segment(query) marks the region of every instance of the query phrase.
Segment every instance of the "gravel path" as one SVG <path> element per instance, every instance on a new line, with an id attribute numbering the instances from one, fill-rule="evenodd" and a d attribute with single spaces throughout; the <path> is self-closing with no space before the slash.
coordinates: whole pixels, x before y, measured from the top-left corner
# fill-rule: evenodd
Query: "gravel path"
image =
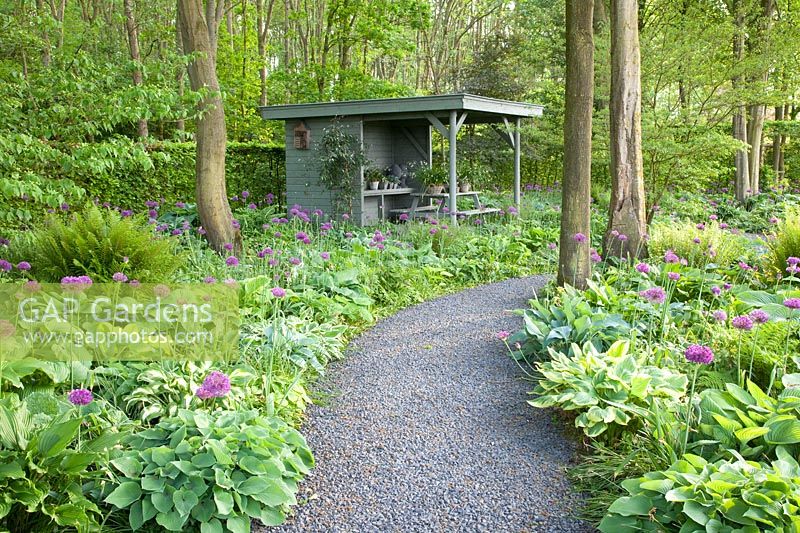
<path id="1" fill-rule="evenodd" d="M 312 407 L 304 430 L 318 464 L 301 488 L 299 500 L 309 499 L 279 531 L 324 532 L 399 531 L 407 532 L 463 531 L 468 532 L 591 531 L 591 527 L 571 518 L 580 502 L 564 477 L 565 466 L 574 454 L 573 446 L 561 433 L 550 412 L 534 409 L 524 403 L 531 384 L 520 379 L 521 372 L 495 337 L 496 331 L 517 329 L 521 320 L 505 311 L 523 307 L 547 278 L 539 276 L 487 285 L 427 302 L 385 319 L 354 341 L 345 360 L 332 366 L 325 386 L 332 395 L 325 405 Z"/>

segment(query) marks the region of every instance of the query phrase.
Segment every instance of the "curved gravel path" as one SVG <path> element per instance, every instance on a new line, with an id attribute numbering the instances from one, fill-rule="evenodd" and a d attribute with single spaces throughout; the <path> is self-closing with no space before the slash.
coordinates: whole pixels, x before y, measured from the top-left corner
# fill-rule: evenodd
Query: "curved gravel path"
<path id="1" fill-rule="evenodd" d="M 308 499 L 279 531 L 293 532 L 433 531 L 504 532 L 545 531 L 592 531 L 590 527 L 572 518 L 580 502 L 565 478 L 565 467 L 575 452 L 548 411 L 533 409 L 525 403 L 531 384 L 520 379 L 521 373 L 494 335 L 501 330 L 515 330 L 521 321 L 506 310 L 523 307 L 548 278 L 537 276 L 483 286 L 423 303 L 385 319 L 353 341 L 346 359 L 334 365 L 324 386 L 332 395 L 325 405 L 312 407 L 304 430 L 318 463 L 301 488 L 299 500 Z"/>

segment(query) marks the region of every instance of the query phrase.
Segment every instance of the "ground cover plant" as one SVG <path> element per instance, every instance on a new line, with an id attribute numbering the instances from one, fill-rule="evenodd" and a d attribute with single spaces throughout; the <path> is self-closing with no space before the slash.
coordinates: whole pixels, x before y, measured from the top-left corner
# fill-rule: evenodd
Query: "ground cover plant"
<path id="1" fill-rule="evenodd" d="M 511 354 L 535 384 L 529 404 L 537 408 L 554 407 L 567 413 L 583 436 L 586 453 L 570 475 L 589 497 L 583 514 L 603 531 L 792 531 L 798 527 L 797 453 L 800 446 L 800 359 L 796 358 L 800 315 L 799 258 L 792 250 L 797 225 L 792 202 L 757 222 L 750 215 L 752 206 L 719 208 L 714 192 L 683 213 L 679 207 L 688 203 L 682 198 L 667 198 L 674 211 L 659 213 L 652 223 L 648 259 L 602 261 L 601 252 L 593 252 L 595 271 L 585 290 L 560 287 L 522 312 L 525 327 L 517 333 L 501 335 Z M 775 203 L 770 194 L 752 201 Z M 737 221 L 741 227 L 721 220 Z"/>
<path id="2" fill-rule="evenodd" d="M 299 430 L 305 409 L 316 397 L 311 385 L 332 361 L 342 357 L 348 339 L 383 315 L 446 292 L 547 269 L 553 258 L 554 230 L 508 206 L 508 197 L 498 194 L 491 200 L 504 208 L 499 216 L 462 222 L 457 229 L 436 218 L 361 229 L 351 224 L 347 215 L 335 218 L 299 206 L 277 207 L 272 194 L 258 199 L 242 190 L 233 199 L 235 224 L 244 234 L 242 252 L 231 248 L 221 255 L 207 248 L 193 203 L 167 204 L 157 198 L 130 208 L 115 208 L 99 202 L 52 212 L 48 222 L 33 231 L 15 235 L 3 245 L 0 273 L 5 283 L 22 283 L 33 290 L 42 282 L 60 282 L 64 286 L 105 283 L 133 286 L 147 281 L 234 285 L 239 293 L 241 325 L 238 356 L 229 360 L 116 362 L 110 361 L 52 362 L 33 360 L 0 360 L 0 433 L 1 481 L 6 484 L 0 507 L 0 526 L 11 531 L 101 530 L 250 531 L 251 519 L 274 525 L 283 522 L 296 503 L 297 484 L 314 465 L 313 455 Z M 555 198 L 529 195 L 524 212 L 535 213 L 542 207 L 557 215 Z"/>

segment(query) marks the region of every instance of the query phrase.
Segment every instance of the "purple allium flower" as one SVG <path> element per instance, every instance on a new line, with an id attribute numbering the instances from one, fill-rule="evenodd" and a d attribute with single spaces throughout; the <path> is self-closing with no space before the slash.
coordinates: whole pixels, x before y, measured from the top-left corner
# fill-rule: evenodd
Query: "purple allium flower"
<path id="1" fill-rule="evenodd" d="M 719 225 L 720 229 L 726 229 L 730 226 L 727 223 L 723 222 L 722 221 Z"/>
<path id="2" fill-rule="evenodd" d="M 732 319 L 731 323 L 734 328 L 744 331 L 750 331 L 753 326 L 753 322 L 749 316 L 745 315 L 740 315 Z"/>
<path id="3" fill-rule="evenodd" d="M 32 268 L 31 267 L 30 263 L 26 261 L 22 261 L 17 264 L 17 268 L 22 271 L 28 271 Z"/>
<path id="4" fill-rule="evenodd" d="M 71 288 L 81 289 L 85 287 L 91 286 L 93 283 L 92 279 L 88 276 L 82 275 L 84 276 L 66 276 L 61 279 L 61 284 L 64 289 Z"/>
<path id="5" fill-rule="evenodd" d="M 93 400 L 93 395 L 91 391 L 84 388 L 72 389 L 68 394 L 68 399 L 71 404 L 78 406 L 82 406 L 90 404 Z"/>
<path id="6" fill-rule="evenodd" d="M 409 217 L 407 213 L 402 213 L 401 215 L 400 213 L 399 220 L 402 221 L 408 221 L 409 219 Z"/>
<path id="7" fill-rule="evenodd" d="M 241 229 L 241 225 L 239 221 L 235 219 L 234 218 L 231 222 L 232 227 L 237 230 Z"/>
<path id="8" fill-rule="evenodd" d="M 35 293 L 40 291 L 41 289 L 41 285 L 38 281 L 34 280 L 30 280 L 25 283 L 24 287 L 28 292 Z"/>
<path id="9" fill-rule="evenodd" d="M 738 264 L 739 268 L 746 271 L 749 270 L 751 270 L 752 267 L 747 264 L 747 263 L 739 261 Z"/>
<path id="10" fill-rule="evenodd" d="M 619 241 L 624 242 L 628 240 L 628 239 L 627 235 L 623 234 L 619 234 L 617 238 Z"/>
<path id="11" fill-rule="evenodd" d="M 7 272 L 12 270 L 13 266 L 10 262 L 4 259 L 0 259 L 0 270 Z"/>
<path id="12" fill-rule="evenodd" d="M 115 272 L 112 276 L 112 280 L 116 282 L 123 283 L 129 280 L 128 279 L 128 278 L 124 273 L 120 272 Z"/>
<path id="13" fill-rule="evenodd" d="M 573 235 L 573 240 L 578 243 L 583 243 L 587 241 L 587 236 L 582 233 L 577 233 Z"/>
<path id="14" fill-rule="evenodd" d="M 698 244 L 702 243 L 701 242 L 701 239 L 698 237 L 696 237 L 692 239 L 693 243 Z"/>
<path id="15" fill-rule="evenodd" d="M 713 214 L 709 216 L 709 218 L 710 220 L 715 221 L 719 218 L 718 217 L 716 214 Z"/>
<path id="16" fill-rule="evenodd" d="M 719 296 L 721 293 L 721 289 L 717 286 L 712 286 L 710 290 L 713 295 L 715 296 Z"/>
<path id="17" fill-rule="evenodd" d="M 295 234 L 295 238 L 300 241 L 303 241 L 308 238 L 307 234 L 304 232 L 300 231 Z"/>
<path id="18" fill-rule="evenodd" d="M 182 209 L 186 207 L 186 203 L 181 201 L 179 201 L 175 204 L 177 208 Z"/>
<path id="19" fill-rule="evenodd" d="M 635 268 L 638 272 L 645 274 L 648 274 L 650 271 L 650 267 L 648 264 L 644 263 L 638 263 Z"/>
<path id="20" fill-rule="evenodd" d="M 180 235 L 184 232 L 180 229 L 174 229 L 171 233 L 171 235 L 176 236 Z"/>
<path id="21" fill-rule="evenodd" d="M 211 284 L 216 283 L 217 279 L 215 277 L 211 276 L 206 276 L 203 280 L 204 283 Z"/>
<path id="22" fill-rule="evenodd" d="M 645 299 L 652 303 L 660 304 L 664 302 L 666 298 L 666 293 L 662 287 L 656 286 L 639 292 L 640 297 Z"/>
<path id="23" fill-rule="evenodd" d="M 272 267 L 278 266 L 279 260 L 275 258 L 268 260 L 268 265 Z"/>
<path id="24" fill-rule="evenodd" d="M 705 228 L 705 224 L 703 223 L 698 223 L 696 226 L 697 229 L 701 231 L 703 231 Z"/>
<path id="25" fill-rule="evenodd" d="M 204 380 L 202 384 L 196 392 L 197 397 L 204 400 L 206 399 L 223 397 L 229 393 L 231 388 L 230 378 L 225 374 L 219 371 L 212 371 Z"/>
<path id="26" fill-rule="evenodd" d="M 768 313 L 761 309 L 754 309 L 749 315 L 753 322 L 757 324 L 763 324 L 769 321 L 770 317 Z"/>
<path id="27" fill-rule="evenodd" d="M 292 257 L 288 260 L 291 264 L 296 266 L 301 264 L 301 259 L 297 257 Z"/>
<path id="28" fill-rule="evenodd" d="M 140 282 L 139 280 L 135 279 L 134 279 L 129 282 L 129 284 L 130 286 L 135 287 L 139 287 L 141 283 Z"/>
<path id="29" fill-rule="evenodd" d="M 726 312 L 723 310 L 716 310 L 712 312 L 712 314 L 713 318 L 718 322 L 726 322 L 728 317 Z"/>
<path id="30" fill-rule="evenodd" d="M 557 248 L 557 244 L 554 242 L 552 242 L 547 244 L 547 248 L 551 250 L 555 250 Z"/>
<path id="31" fill-rule="evenodd" d="M 783 305 L 788 308 L 795 310 L 800 309 L 800 298 L 790 298 L 785 300 L 784 299 Z"/>
<path id="32" fill-rule="evenodd" d="M 615 229 L 616 230 L 613 230 L 609 233 L 613 236 L 611 237 L 618 237 L 620 233 L 619 232 L 619 231 Z"/>
<path id="33" fill-rule="evenodd" d="M 279 287 L 274 287 L 271 292 L 272 292 L 273 296 L 277 298 L 282 298 L 286 296 L 286 292 L 283 288 Z"/>
<path id="34" fill-rule="evenodd" d="M 70 209 L 70 205 L 69 204 L 65 202 L 60 205 L 60 209 L 63 211 L 67 211 Z"/>
<path id="35" fill-rule="evenodd" d="M 348 214 L 342 214 L 342 220 L 344 221 L 348 221 L 350 219 L 350 215 Z"/>
<path id="36" fill-rule="evenodd" d="M 275 238 L 280 238 L 282 237 L 282 233 L 279 231 L 277 231 L 273 234 Z"/>
<path id="37" fill-rule="evenodd" d="M 207 231 L 201 226 L 202 227 L 198 227 L 197 232 L 200 236 L 206 235 Z"/>
<path id="38" fill-rule="evenodd" d="M 517 208 L 513 206 L 509 206 L 507 209 L 507 212 L 508 214 L 513 216 L 518 214 L 518 212 Z"/>
<path id="39" fill-rule="evenodd" d="M 501 340 L 505 340 L 509 338 L 511 334 L 509 333 L 511 332 L 504 330 L 500 330 L 502 331 L 497 332 L 496 337 Z"/>
<path id="40" fill-rule="evenodd" d="M 171 290 L 167 285 L 163 284 L 158 284 L 153 287 L 153 293 L 158 297 L 165 298 L 170 294 Z"/>
<path id="41" fill-rule="evenodd" d="M 590 260 L 594 263 L 598 263 L 602 261 L 602 258 L 599 253 L 595 250 L 591 250 L 590 253 Z"/>
<path id="42" fill-rule="evenodd" d="M 330 259 L 330 253 L 326 252 L 321 252 L 320 255 L 321 258 L 326 261 Z"/>
<path id="43" fill-rule="evenodd" d="M 325 214 L 324 213 L 323 211 L 319 209 L 315 209 L 312 213 L 312 214 L 317 217 L 321 217 Z"/>
<path id="44" fill-rule="evenodd" d="M 250 196 L 250 192 L 247 190 L 245 190 L 241 192 L 241 198 L 246 199 Z"/>
<path id="45" fill-rule="evenodd" d="M 800 262 L 800 258 L 792 256 L 792 257 L 787 258 L 786 263 L 791 266 L 795 266 L 799 264 Z"/>
<path id="46" fill-rule="evenodd" d="M 233 244 L 231 243 L 225 243 L 223 246 L 224 249 L 228 251 L 232 251 L 233 249 Z"/>
<path id="47" fill-rule="evenodd" d="M 684 354 L 687 361 L 698 364 L 709 364 L 713 362 L 714 358 L 714 354 L 710 347 L 697 344 L 692 344 L 685 349 Z"/>
<path id="48" fill-rule="evenodd" d="M 723 289 L 726 290 L 730 290 L 732 286 L 730 283 L 726 282 L 723 285 Z"/>
<path id="49" fill-rule="evenodd" d="M 671 250 L 667 250 L 665 253 L 664 257 L 664 261 L 667 263 L 678 263 L 679 261 L 679 257 Z"/>
<path id="50" fill-rule="evenodd" d="M 773 216 L 773 217 L 770 218 L 769 221 L 771 224 L 777 224 L 779 220 L 778 219 L 778 218 Z"/>
<path id="51" fill-rule="evenodd" d="M 434 235 L 438 232 L 437 228 L 434 227 L 430 229 L 429 232 L 430 235 Z"/>
<path id="52" fill-rule="evenodd" d="M 227 266 L 231 267 L 235 267 L 239 265 L 239 259 L 235 256 L 229 256 L 226 260 L 225 262 Z"/>
<path id="53" fill-rule="evenodd" d="M 681 275 L 677 272 L 669 272 L 667 275 L 668 278 L 673 281 L 677 281 L 680 279 Z"/>

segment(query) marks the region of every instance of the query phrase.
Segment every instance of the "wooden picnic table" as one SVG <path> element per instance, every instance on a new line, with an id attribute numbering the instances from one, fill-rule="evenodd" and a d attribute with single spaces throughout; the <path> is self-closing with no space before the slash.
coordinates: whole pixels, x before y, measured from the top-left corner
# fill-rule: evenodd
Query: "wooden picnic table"
<path id="1" fill-rule="evenodd" d="M 392 213 L 404 213 L 408 214 L 409 218 L 415 218 L 418 214 L 427 213 L 433 211 L 438 214 L 443 206 L 449 206 L 450 192 L 435 193 L 423 192 L 417 192 L 411 193 L 412 203 L 408 209 L 400 209 L 392 210 Z M 499 212 L 499 209 L 493 208 L 487 208 L 482 205 L 480 201 L 479 195 L 482 191 L 471 191 L 467 192 L 457 192 L 455 197 L 466 197 L 472 200 L 474 208 L 470 210 L 457 211 L 455 216 L 469 216 L 483 214 L 487 214 Z M 430 205 L 420 205 L 425 199 L 434 200 Z"/>

